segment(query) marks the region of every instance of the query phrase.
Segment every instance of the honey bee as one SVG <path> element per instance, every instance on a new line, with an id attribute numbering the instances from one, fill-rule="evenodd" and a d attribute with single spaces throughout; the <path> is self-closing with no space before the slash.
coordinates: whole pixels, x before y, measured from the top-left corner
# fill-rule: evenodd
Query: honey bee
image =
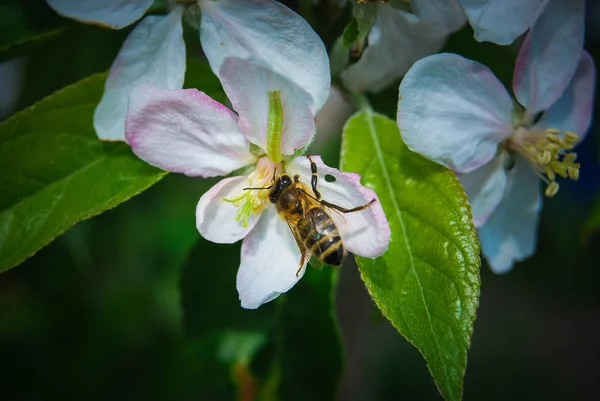
<path id="1" fill-rule="evenodd" d="M 293 177 L 285 173 L 273 178 L 273 184 L 263 188 L 244 188 L 244 190 L 269 190 L 269 199 L 275 206 L 279 215 L 287 222 L 301 253 L 300 266 L 295 276 L 298 276 L 306 260 L 312 256 L 329 265 L 340 266 L 344 255 L 344 246 L 336 225 L 328 212 L 354 213 L 365 209 L 375 202 L 375 199 L 364 205 L 348 209 L 321 199 L 321 195 L 317 188 L 318 181 L 317 166 L 308 155 L 311 165 L 311 185 L 314 196 L 305 190 L 305 186 L 300 182 L 298 174 Z"/>

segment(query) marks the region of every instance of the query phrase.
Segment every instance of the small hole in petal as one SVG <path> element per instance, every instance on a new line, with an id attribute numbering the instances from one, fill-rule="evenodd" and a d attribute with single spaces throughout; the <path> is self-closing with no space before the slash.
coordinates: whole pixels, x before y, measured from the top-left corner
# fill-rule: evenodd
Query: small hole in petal
<path id="1" fill-rule="evenodd" d="M 326 174 L 325 177 L 325 181 L 328 182 L 335 182 L 336 180 L 337 179 L 333 176 L 329 174 Z"/>

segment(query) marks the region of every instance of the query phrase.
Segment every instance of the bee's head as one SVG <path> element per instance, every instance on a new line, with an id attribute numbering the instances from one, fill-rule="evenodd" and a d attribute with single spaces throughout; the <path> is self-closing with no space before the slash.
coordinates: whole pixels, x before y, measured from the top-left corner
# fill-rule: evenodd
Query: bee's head
<path id="1" fill-rule="evenodd" d="M 272 203 L 276 203 L 279 198 L 285 189 L 289 187 L 293 182 L 290 176 L 286 174 L 283 174 L 277 178 L 269 195 L 269 197 Z"/>

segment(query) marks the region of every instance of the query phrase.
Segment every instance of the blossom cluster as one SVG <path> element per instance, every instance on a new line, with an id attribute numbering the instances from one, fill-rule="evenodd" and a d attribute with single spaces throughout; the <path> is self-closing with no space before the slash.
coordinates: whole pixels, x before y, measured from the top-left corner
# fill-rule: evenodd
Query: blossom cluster
<path id="1" fill-rule="evenodd" d="M 93 125 L 102 140 L 126 140 L 138 157 L 164 170 L 200 177 L 227 176 L 202 196 L 196 210 L 197 229 L 204 238 L 217 243 L 232 243 L 243 239 L 237 285 L 243 308 L 256 308 L 290 289 L 304 273 L 308 259 L 301 240 L 276 204 L 272 189 L 284 175 L 291 178 L 298 192 L 318 208 L 333 204 L 341 211 L 364 206 L 358 212 L 329 214 L 347 251 L 373 259 L 387 251 L 391 231 L 376 193 L 361 185 L 359 176 L 326 166 L 318 156 L 302 156 L 315 135 L 315 118 L 329 97 L 331 80 L 328 54 L 320 38 L 302 17 L 274 0 L 195 0 L 174 2 L 168 14 L 143 16 L 151 6 L 152 0 L 100 0 L 93 3 L 70 0 L 46 0 L 57 12 L 68 17 L 119 29 L 139 21 L 123 45 L 110 70 L 102 100 L 96 110 Z M 580 166 L 572 149 L 584 138 L 591 121 L 595 67 L 591 57 L 584 49 L 584 0 L 535 0 L 413 0 L 409 2 L 358 2 L 353 8 L 371 7 L 373 20 L 356 62 L 342 68 L 339 79 L 348 92 L 378 92 L 403 77 L 399 89 L 397 120 L 401 138 L 411 150 L 449 168 L 457 174 L 467 193 L 483 252 L 493 270 L 501 273 L 534 253 L 543 192 L 549 198 L 559 191 L 559 178 L 578 179 Z M 469 22 L 476 40 L 508 45 L 523 37 L 515 64 L 511 95 L 486 65 L 450 53 L 437 54 L 450 35 Z M 220 80 L 233 110 L 195 89 L 181 90 L 187 64 L 182 21 L 190 21 L 199 31 L 199 39 L 210 68 Z"/>
<path id="2" fill-rule="evenodd" d="M 426 57 L 413 65 L 400 84 L 397 120 L 403 139 L 410 149 L 457 172 L 472 205 L 473 221 L 478 230 L 482 251 L 495 273 L 510 271 L 516 261 L 521 261 L 534 254 L 542 199 L 539 181 L 546 183 L 544 194 L 548 197 L 554 196 L 560 187 L 557 178 L 578 179 L 580 167 L 572 150 L 584 137 L 590 125 L 595 82 L 595 69 L 592 57 L 583 49 L 584 29 L 584 0 L 562 1 L 557 0 L 509 2 L 510 7 L 500 6 L 498 2 L 482 2 L 477 9 L 472 1 L 463 1 L 467 15 L 474 26 L 476 38 L 504 44 L 512 42 L 517 36 L 527 30 L 515 64 L 512 97 L 487 66 L 454 54 L 439 54 Z M 510 19 L 518 14 L 521 19 Z"/>

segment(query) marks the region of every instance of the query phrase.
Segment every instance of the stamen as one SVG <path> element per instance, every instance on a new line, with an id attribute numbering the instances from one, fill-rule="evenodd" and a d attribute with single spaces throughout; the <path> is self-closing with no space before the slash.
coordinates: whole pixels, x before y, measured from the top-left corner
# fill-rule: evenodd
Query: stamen
<path id="1" fill-rule="evenodd" d="M 564 132 L 554 128 L 549 128 L 542 131 L 533 132 L 528 130 L 523 127 L 518 127 L 513 135 L 509 140 L 507 144 L 508 148 L 518 152 L 528 159 L 538 175 L 548 185 L 545 191 L 546 197 L 552 197 L 557 193 L 559 186 L 555 180 L 557 175 L 563 178 L 578 179 L 580 164 L 575 162 L 576 158 L 576 153 L 570 152 L 578 142 L 579 137 L 576 133 L 568 131 Z"/>
<path id="2" fill-rule="evenodd" d="M 222 201 L 229 203 L 238 208 L 236 217 L 236 221 L 240 222 L 244 227 L 248 227 L 249 219 L 252 214 L 257 216 L 270 204 L 268 199 L 269 191 L 252 191 L 242 190 L 230 198 L 221 197 Z M 254 171 L 249 174 L 247 178 L 247 187 L 255 188 L 264 187 L 273 179 L 274 173 L 280 165 L 273 164 L 267 157 L 263 157 L 258 161 Z"/>
<path id="3" fill-rule="evenodd" d="M 559 185 L 557 182 L 553 181 L 547 187 L 545 191 L 546 198 L 547 197 L 552 197 L 557 193 L 559 189 Z"/>

